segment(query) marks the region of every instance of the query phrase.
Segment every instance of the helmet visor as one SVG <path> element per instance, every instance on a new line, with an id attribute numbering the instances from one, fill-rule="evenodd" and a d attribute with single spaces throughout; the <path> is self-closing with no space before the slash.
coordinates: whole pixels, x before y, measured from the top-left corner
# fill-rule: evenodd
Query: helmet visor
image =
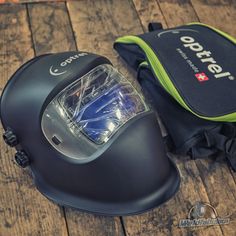
<path id="1" fill-rule="evenodd" d="M 78 159 L 85 158 L 90 156 L 99 149 L 116 133 L 118 129 L 135 116 L 148 110 L 148 108 L 144 101 L 143 96 L 138 93 L 131 83 L 111 65 L 99 65 L 88 73 L 61 91 L 49 104 L 45 110 L 42 117 L 42 130 L 47 139 L 54 147 L 65 155 Z"/>

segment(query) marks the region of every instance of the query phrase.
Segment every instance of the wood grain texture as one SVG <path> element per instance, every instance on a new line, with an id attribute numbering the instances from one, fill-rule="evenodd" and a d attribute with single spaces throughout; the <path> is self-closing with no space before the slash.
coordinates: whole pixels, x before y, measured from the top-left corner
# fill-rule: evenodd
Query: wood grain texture
<path id="1" fill-rule="evenodd" d="M 129 71 L 124 63 L 119 58 L 113 49 L 113 43 L 117 37 L 123 35 L 132 33 L 135 34 L 140 33 L 142 29 L 139 23 L 136 12 L 133 10 L 129 11 L 129 9 L 133 9 L 133 3 L 123 0 L 117 1 L 113 0 L 109 1 L 108 0 L 100 1 L 102 0 L 94 1 L 89 0 L 87 1 L 83 1 L 67 2 L 68 7 L 70 15 L 72 21 L 72 25 L 75 33 L 77 43 L 80 50 L 90 51 L 95 52 L 104 56 L 108 57 L 116 67 L 120 69 L 125 75 L 130 75 L 130 71 Z"/>
<path id="2" fill-rule="evenodd" d="M 235 231 L 236 223 L 236 209 L 235 205 L 236 199 L 236 187 L 235 183 L 228 166 L 225 162 L 223 163 L 216 162 L 212 160 L 195 160 L 200 173 L 200 175 L 205 187 L 211 203 L 217 210 L 218 214 L 223 217 L 228 216 L 231 220 L 230 224 L 225 225 L 221 226 L 222 231 L 224 235 L 236 235 L 236 229 Z"/>
<path id="3" fill-rule="evenodd" d="M 28 7 L 30 20 L 30 24 L 32 32 L 33 37 L 33 41 L 36 54 L 40 54 L 67 51 L 76 50 L 76 44 L 75 46 L 74 36 L 71 27 L 65 3 L 40 3 L 38 4 L 29 4 Z"/>
<path id="4" fill-rule="evenodd" d="M 4 4 L 11 3 L 16 4 L 16 3 L 18 4 L 27 3 L 31 3 L 46 2 L 61 2 L 65 0 L 0 0 L 0 4 Z M 73 0 L 67 0 L 70 1 L 75 1 Z"/>
<path id="5" fill-rule="evenodd" d="M 63 216 L 63 213 L 58 206 L 50 202 L 35 189 L 29 170 L 23 170 L 16 165 L 13 160 L 15 151 L 6 146 L 1 138 L 0 145 L 1 150 L 0 167 L 0 236 L 31 235 L 67 235 L 65 220 Z M 0 7 L 0 67 L 1 89 L 6 83 L 12 73 L 23 63 L 34 56 L 30 34 L 27 19 L 27 12 L 24 5 L 10 6 L 10 5 Z M 1 137 L 3 131 L 1 128 Z M 61 228 L 57 228 L 59 224 Z"/>
<path id="6" fill-rule="evenodd" d="M 33 38 L 34 46 L 37 54 L 41 54 L 51 52 L 59 52 L 71 50 L 76 50 L 76 45 L 67 10 L 65 3 L 53 3 L 43 4 L 37 4 L 29 5 L 28 9 L 29 9 L 30 22 Z M 68 232 L 70 236 L 76 235 L 97 235 L 95 236 L 104 235 L 115 235 L 122 236 L 123 233 L 120 220 L 118 217 L 114 218 L 110 217 L 98 217 L 93 215 L 80 212 L 69 208 L 65 208 L 65 214 L 68 227 Z M 60 225 L 56 226 L 60 229 Z"/>
<path id="7" fill-rule="evenodd" d="M 192 6 L 190 1 L 186 0 L 157 0 L 162 11 L 165 17 L 166 22 L 169 28 L 171 27 L 175 27 L 175 26 L 184 24 L 196 21 L 198 21 L 197 15 L 196 15 L 194 10 Z"/>
<path id="8" fill-rule="evenodd" d="M 157 0 L 148 0 L 150 1 L 142 0 L 143 1 L 137 0 L 133 0 L 134 6 L 137 12 L 140 19 L 140 21 L 144 30 L 144 32 L 147 32 L 148 30 L 148 24 L 151 22 L 161 22 L 163 26 L 163 28 L 166 28 L 165 16 L 163 15 L 161 10 L 159 6 L 156 1 Z"/>
<path id="9" fill-rule="evenodd" d="M 100 236 L 124 236 L 124 233 L 121 224 L 120 218 L 118 217 L 114 217 L 96 216 L 91 214 L 83 213 L 80 212 L 69 208 L 67 208 L 66 211 L 66 215 L 68 227 L 69 235 L 72 236 L 79 236 L 77 235 L 85 236 L 89 236 L 93 235 Z"/>
<path id="10" fill-rule="evenodd" d="M 192 0 L 191 2 L 201 22 L 204 23 L 209 24 L 224 31 L 229 33 L 233 36 L 236 37 L 236 29 L 235 24 L 236 26 L 236 1 L 234 0 L 205 0 L 207 1 L 199 0 Z"/>

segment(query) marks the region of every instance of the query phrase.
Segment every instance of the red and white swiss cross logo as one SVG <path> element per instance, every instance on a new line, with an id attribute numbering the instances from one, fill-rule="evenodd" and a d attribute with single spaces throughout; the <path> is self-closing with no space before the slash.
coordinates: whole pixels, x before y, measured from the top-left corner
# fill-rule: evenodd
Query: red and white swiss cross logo
<path id="1" fill-rule="evenodd" d="M 199 80 L 197 81 L 201 82 L 205 81 L 209 80 L 209 79 L 205 73 L 198 73 L 196 75 L 195 73 L 195 77 Z"/>

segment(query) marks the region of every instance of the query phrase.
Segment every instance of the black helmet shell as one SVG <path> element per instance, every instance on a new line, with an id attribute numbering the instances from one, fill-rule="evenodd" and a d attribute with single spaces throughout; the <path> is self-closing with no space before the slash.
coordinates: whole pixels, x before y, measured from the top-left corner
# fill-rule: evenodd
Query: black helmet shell
<path id="1" fill-rule="evenodd" d="M 105 64 L 111 64 L 108 59 L 94 54 L 83 52 L 67 52 L 61 53 L 44 55 L 35 58 L 23 65 L 11 78 L 4 89 L 1 100 L 1 119 L 4 129 L 13 133 L 16 137 L 18 143 L 16 148 L 30 159 L 24 163 L 30 164 L 35 183 L 40 192 L 57 203 L 77 208 L 84 211 L 108 215 L 126 215 L 139 213 L 159 205 L 170 198 L 178 189 L 180 180 L 178 172 L 175 166 L 166 155 L 161 134 L 155 113 L 150 110 L 139 114 L 125 123 L 104 145 L 92 160 L 85 162 L 69 158 L 56 150 L 48 141 L 42 131 L 41 122 L 43 112 L 52 99 L 67 86 L 74 82 L 97 66 Z"/>

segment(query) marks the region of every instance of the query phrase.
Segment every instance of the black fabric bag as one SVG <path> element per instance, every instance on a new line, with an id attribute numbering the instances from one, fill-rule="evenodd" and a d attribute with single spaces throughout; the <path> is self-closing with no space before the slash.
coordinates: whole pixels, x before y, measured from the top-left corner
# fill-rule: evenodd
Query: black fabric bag
<path id="1" fill-rule="evenodd" d="M 158 112 L 168 132 L 173 144 L 172 151 L 179 154 L 187 154 L 194 158 L 200 158 L 223 152 L 233 169 L 236 170 L 236 127 L 235 123 L 236 119 L 236 80 L 233 79 L 236 74 L 236 52 L 235 39 L 216 29 L 198 23 L 171 29 L 164 30 L 160 29 L 160 25 L 149 25 L 155 31 L 138 36 L 126 36 L 117 40 L 114 47 L 125 61 L 138 72 L 138 79 L 148 100 Z"/>

